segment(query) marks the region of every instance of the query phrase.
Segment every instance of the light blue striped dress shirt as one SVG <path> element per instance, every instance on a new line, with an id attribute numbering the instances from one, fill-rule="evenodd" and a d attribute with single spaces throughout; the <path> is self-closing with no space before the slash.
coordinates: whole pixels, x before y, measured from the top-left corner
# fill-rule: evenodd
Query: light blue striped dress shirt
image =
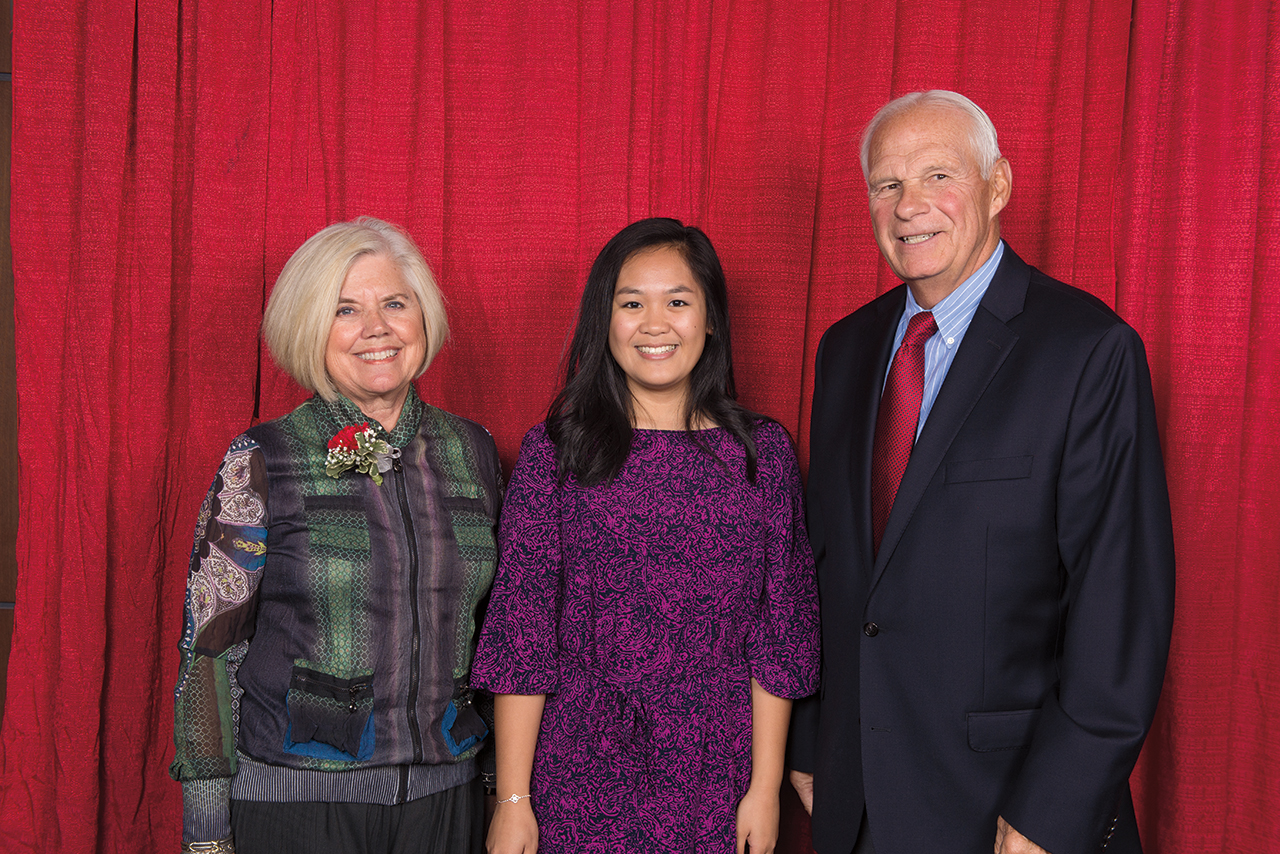
<path id="1" fill-rule="evenodd" d="M 938 331 L 925 343 L 925 382 L 919 419 L 916 434 L 918 438 L 967 329 L 1003 255 L 1004 245 L 1003 239 L 987 261 L 954 291 L 932 308 Z M 904 310 L 895 335 L 892 352 L 896 354 L 905 334 L 910 318 L 922 310 L 908 288 Z M 885 381 L 889 374 L 886 368 Z"/>

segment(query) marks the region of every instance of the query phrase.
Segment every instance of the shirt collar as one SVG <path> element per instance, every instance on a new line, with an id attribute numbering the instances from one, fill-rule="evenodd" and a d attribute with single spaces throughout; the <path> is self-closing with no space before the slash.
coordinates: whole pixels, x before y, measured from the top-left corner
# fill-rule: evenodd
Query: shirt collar
<path id="1" fill-rule="evenodd" d="M 330 402 L 317 395 L 312 399 L 335 427 L 335 432 L 346 426 L 367 423 L 373 428 L 377 437 L 387 442 L 393 447 L 404 448 L 417 433 L 425 406 L 411 383 L 397 423 L 393 431 L 387 432 L 378 421 L 363 414 L 356 404 L 340 393 Z"/>
<path id="2" fill-rule="evenodd" d="M 1004 244 L 1002 239 L 992 254 L 978 269 L 950 294 L 934 306 L 932 310 L 941 339 L 947 347 L 951 347 L 962 336 L 986 291 L 1003 256 Z M 909 287 L 903 317 L 904 323 L 917 313 L 924 310 L 915 300 Z"/>

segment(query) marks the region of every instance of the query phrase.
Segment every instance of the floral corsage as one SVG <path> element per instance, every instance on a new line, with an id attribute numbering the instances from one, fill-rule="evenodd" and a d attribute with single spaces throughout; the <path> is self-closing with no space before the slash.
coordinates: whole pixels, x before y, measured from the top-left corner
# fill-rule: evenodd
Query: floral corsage
<path id="1" fill-rule="evenodd" d="M 366 422 L 359 425 L 351 425 L 344 428 L 329 441 L 326 462 L 326 472 L 330 477 L 337 478 L 344 472 L 353 468 L 358 472 L 368 474 L 376 484 L 381 485 L 383 473 L 391 469 L 393 458 L 399 454 L 385 441 L 377 438 L 373 429 Z"/>

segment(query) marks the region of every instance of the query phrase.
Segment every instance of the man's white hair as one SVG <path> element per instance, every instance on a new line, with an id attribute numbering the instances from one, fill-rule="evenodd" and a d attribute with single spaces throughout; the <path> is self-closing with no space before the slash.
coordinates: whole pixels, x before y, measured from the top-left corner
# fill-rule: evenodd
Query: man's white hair
<path id="1" fill-rule="evenodd" d="M 946 90 L 929 90 L 910 93 L 891 101 L 879 110 L 864 129 L 861 144 L 861 163 L 864 179 L 869 179 L 869 156 L 871 143 L 875 135 L 884 123 L 895 117 L 918 107 L 933 106 L 944 106 L 959 110 L 969 118 L 969 138 L 972 150 L 977 158 L 983 180 L 989 179 L 995 164 L 1001 155 L 998 146 L 996 129 L 987 114 L 975 103 L 961 94 Z"/>

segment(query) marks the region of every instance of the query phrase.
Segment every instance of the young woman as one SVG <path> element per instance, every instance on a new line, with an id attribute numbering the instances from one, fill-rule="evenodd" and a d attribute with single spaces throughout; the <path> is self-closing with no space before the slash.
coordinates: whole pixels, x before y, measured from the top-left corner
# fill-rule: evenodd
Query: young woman
<path id="1" fill-rule="evenodd" d="M 647 219 L 626 227 L 605 246 L 590 271 L 561 389 L 545 422 L 526 434 L 499 523 L 500 565 L 472 674 L 472 684 L 495 692 L 498 805 L 487 842 L 491 854 L 566 852 L 770 852 L 775 847 L 789 701 L 816 690 L 819 645 L 815 578 L 804 526 L 799 475 L 790 439 L 780 425 L 749 413 L 735 402 L 724 273 L 706 234 L 671 219 Z"/>

